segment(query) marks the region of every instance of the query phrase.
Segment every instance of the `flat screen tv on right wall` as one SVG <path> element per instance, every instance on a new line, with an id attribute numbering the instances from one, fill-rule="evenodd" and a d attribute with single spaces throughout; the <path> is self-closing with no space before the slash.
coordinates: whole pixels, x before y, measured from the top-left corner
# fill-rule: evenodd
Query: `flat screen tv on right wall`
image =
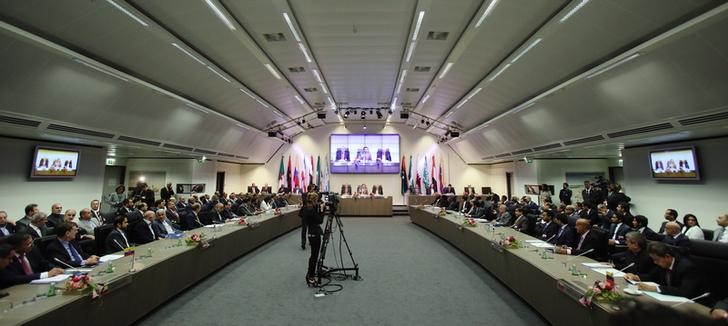
<path id="1" fill-rule="evenodd" d="M 695 147 L 682 147 L 678 148 L 663 149 L 650 151 L 650 162 L 653 180 L 700 180 L 698 162 Z"/>

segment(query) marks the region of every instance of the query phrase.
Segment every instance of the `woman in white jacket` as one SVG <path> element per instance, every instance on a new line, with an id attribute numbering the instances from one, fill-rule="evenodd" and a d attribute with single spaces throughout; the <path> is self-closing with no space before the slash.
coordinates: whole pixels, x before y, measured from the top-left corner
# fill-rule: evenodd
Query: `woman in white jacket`
<path id="1" fill-rule="evenodd" d="M 704 234 L 699 224 L 695 215 L 691 214 L 686 214 L 683 219 L 683 224 L 682 233 L 686 235 L 689 239 L 694 240 L 704 240 Z"/>

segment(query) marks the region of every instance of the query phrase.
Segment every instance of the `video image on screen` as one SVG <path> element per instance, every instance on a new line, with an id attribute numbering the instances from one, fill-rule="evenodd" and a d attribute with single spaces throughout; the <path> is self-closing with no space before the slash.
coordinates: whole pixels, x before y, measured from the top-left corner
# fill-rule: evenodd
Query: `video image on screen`
<path id="1" fill-rule="evenodd" d="M 399 148 L 400 136 L 397 134 L 332 134 L 330 140 L 331 173 L 375 174 L 400 173 Z"/>
<path id="2" fill-rule="evenodd" d="M 650 153 L 650 159 L 652 175 L 654 179 L 699 179 L 698 170 L 694 149 L 690 148 L 681 149 L 656 151 Z"/>
<path id="3" fill-rule="evenodd" d="M 38 147 L 33 158 L 33 163 L 31 177 L 73 177 L 77 175 L 79 152 L 71 150 L 66 150 Z"/>

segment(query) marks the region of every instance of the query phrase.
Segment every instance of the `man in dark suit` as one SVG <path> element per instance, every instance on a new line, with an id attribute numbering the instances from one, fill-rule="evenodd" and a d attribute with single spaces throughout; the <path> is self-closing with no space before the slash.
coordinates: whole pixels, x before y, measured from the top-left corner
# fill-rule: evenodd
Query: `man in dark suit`
<path id="1" fill-rule="evenodd" d="M 582 215 L 581 217 L 589 220 L 592 226 L 593 225 L 600 225 L 600 223 L 598 211 L 593 203 L 589 202 L 586 202 L 582 205 L 584 206 L 584 210 L 582 211 Z"/>
<path id="2" fill-rule="evenodd" d="M 668 222 L 665 227 L 665 235 L 662 241 L 666 244 L 678 247 L 690 247 L 690 240 L 685 234 L 681 233 L 681 229 L 678 223 L 674 222 Z"/>
<path id="3" fill-rule="evenodd" d="M 617 204 L 617 209 L 615 213 L 622 216 L 622 222 L 627 225 L 632 225 L 633 218 L 634 218 L 632 214 L 630 212 L 630 208 L 629 203 L 624 202 Z"/>
<path id="4" fill-rule="evenodd" d="M 46 224 L 49 227 L 54 227 L 64 222 L 64 215 L 62 212 L 62 205 L 59 203 L 53 203 L 51 209 L 51 213 L 48 217 Z"/>
<path id="5" fill-rule="evenodd" d="M 70 223 L 63 223 L 55 227 L 54 231 L 56 232 L 57 237 L 54 241 L 50 241 L 46 248 L 46 255 L 53 264 L 66 267 L 65 265 L 56 261 L 57 259 L 66 264 L 74 267 L 94 265 L 98 264 L 98 257 L 94 255 L 89 255 L 85 253 L 75 239 L 78 232 L 78 227 Z"/>
<path id="6" fill-rule="evenodd" d="M 567 183 L 563 183 L 563 187 L 560 191 L 559 196 L 560 202 L 565 205 L 571 205 L 572 203 L 571 199 L 572 197 L 572 191 L 573 190 L 569 189 L 569 184 Z"/>
<path id="7" fill-rule="evenodd" d="M 100 201 L 95 199 L 90 202 L 90 209 L 92 217 L 91 218 L 96 220 L 96 223 L 97 221 L 99 225 L 110 223 L 106 221 L 104 216 L 102 212 L 100 210 Z"/>
<path id="8" fill-rule="evenodd" d="M 162 188 L 160 191 L 160 196 L 163 200 L 167 201 L 174 196 L 175 193 L 172 187 L 172 182 L 167 182 L 166 187 Z"/>
<path id="9" fill-rule="evenodd" d="M 180 215 L 177 210 L 177 207 L 174 202 L 170 201 L 167 201 L 167 206 L 165 211 L 166 219 L 173 222 L 174 223 L 179 223 L 180 219 Z"/>
<path id="10" fill-rule="evenodd" d="M 155 219 L 152 225 L 155 233 L 161 238 L 165 238 L 171 234 L 181 233 L 182 232 L 179 226 L 174 223 L 174 222 L 167 220 L 166 215 L 164 210 L 158 210 L 154 213 L 156 214 Z"/>
<path id="11" fill-rule="evenodd" d="M 610 246 L 621 245 L 625 243 L 625 235 L 630 231 L 630 227 L 622 222 L 622 216 L 618 214 L 614 214 L 612 217 L 610 229 L 608 234 L 609 238 L 608 242 Z"/>
<path id="12" fill-rule="evenodd" d="M 11 246 L 15 252 L 12 258 L 12 262 L 4 269 L 0 271 L 0 283 L 7 285 L 24 284 L 37 279 L 52 277 L 63 273 L 63 269 L 59 268 L 55 268 L 47 261 L 43 258 L 38 249 L 33 247 L 33 240 L 30 235 L 23 233 L 17 233 L 7 238 L 7 244 Z"/>
<path id="13" fill-rule="evenodd" d="M 599 238 L 591 229 L 590 221 L 586 219 L 577 219 L 575 229 L 578 236 L 575 241 L 576 247 L 570 248 L 566 246 L 557 247 L 555 252 L 559 254 L 574 255 L 580 255 L 591 250 L 586 256 L 590 258 L 597 258 L 599 246 Z"/>
<path id="14" fill-rule="evenodd" d="M 632 227 L 634 231 L 641 233 L 647 240 L 654 241 L 662 241 L 664 236 L 664 235 L 657 233 L 647 226 L 648 224 L 648 220 L 646 216 L 640 215 L 635 215 L 633 221 Z"/>
<path id="15" fill-rule="evenodd" d="M 28 226 L 30 223 L 33 215 L 39 211 L 38 209 L 38 205 L 36 204 L 31 203 L 26 206 L 24 210 L 25 214 L 24 216 L 16 221 L 16 227 L 20 228 L 24 228 Z"/>
<path id="16" fill-rule="evenodd" d="M 128 220 L 129 224 L 133 225 L 139 222 L 143 219 L 144 213 L 145 212 L 146 212 L 148 207 L 146 203 L 142 202 L 138 202 L 135 206 L 136 210 L 126 215 Z"/>
<path id="17" fill-rule="evenodd" d="M 258 188 L 255 183 L 251 183 L 253 184 L 249 187 L 249 193 L 257 194 L 261 193 L 260 192 L 259 186 Z"/>
<path id="18" fill-rule="evenodd" d="M 623 270 L 638 275 L 647 274 L 651 273 L 656 266 L 649 255 L 646 248 L 647 244 L 647 239 L 639 232 L 634 231 L 626 234 L 625 238 L 625 242 L 627 246 L 627 250 L 612 254 L 611 258 L 614 263 L 616 269 Z M 634 264 L 628 268 L 630 264 Z"/>
<path id="19" fill-rule="evenodd" d="M 19 232 L 26 233 L 30 234 L 33 239 L 39 238 L 47 235 L 48 229 L 46 225 L 47 221 L 47 215 L 42 212 L 35 212 L 31 219 L 31 223 L 24 227 L 20 228 Z"/>
<path id="20" fill-rule="evenodd" d="M 106 253 L 112 253 L 121 251 L 130 246 L 130 244 L 126 235 L 125 231 L 128 225 L 127 218 L 124 216 L 118 216 L 115 220 L 114 224 L 115 228 L 110 232 L 105 241 L 105 245 Z"/>
<path id="21" fill-rule="evenodd" d="M 14 252 L 11 246 L 6 244 L 0 244 L 0 272 L 12 263 L 14 255 Z M 2 278 L 0 278 L 0 289 L 2 289 L 10 286 L 13 284 L 6 284 L 2 282 Z"/>
<path id="22" fill-rule="evenodd" d="M 550 242 L 557 246 L 563 246 L 572 247 L 576 238 L 576 234 L 574 230 L 568 223 L 568 218 L 566 214 L 560 213 L 562 214 L 557 214 L 553 221 L 558 227 L 556 235 Z"/>
<path id="23" fill-rule="evenodd" d="M 543 240 L 550 240 L 555 237 L 555 236 L 559 230 L 559 225 L 553 221 L 555 215 L 552 210 L 544 210 L 541 215 L 542 221 L 544 222 L 538 233 L 540 238 Z"/>
<path id="24" fill-rule="evenodd" d="M 666 224 L 670 222 L 674 222 L 678 224 L 682 230 L 683 224 L 676 220 L 678 216 L 678 212 L 676 210 L 672 209 L 667 209 L 664 214 L 664 218 L 665 220 L 661 225 L 660 230 L 659 228 L 658 233 L 663 234 L 665 234 L 665 228 Z"/>
<path id="25" fill-rule="evenodd" d="M 647 248 L 649 255 L 658 267 L 649 273 L 637 275 L 629 273 L 625 275 L 625 279 L 636 281 L 649 281 L 657 283 L 659 286 L 655 286 L 639 282 L 638 286 L 641 290 L 648 291 L 659 292 L 663 294 L 679 296 L 690 298 L 698 296 L 703 292 L 702 275 L 696 265 L 687 257 L 671 252 L 669 247 L 665 244 L 660 242 L 651 242 Z"/>
<path id="26" fill-rule="evenodd" d="M 584 181 L 584 190 L 582 190 L 582 202 L 593 202 L 596 196 L 596 194 L 590 181 Z"/>
<path id="27" fill-rule="evenodd" d="M 117 212 L 117 216 L 126 216 L 132 212 L 133 212 L 133 203 L 131 199 L 127 198 L 122 201 L 121 206 L 118 210 Z"/>
<path id="28" fill-rule="evenodd" d="M 143 244 L 148 243 L 154 241 L 158 239 L 158 234 L 153 230 L 152 224 L 155 218 L 155 213 L 151 211 L 146 211 L 141 222 L 136 223 L 131 231 L 131 237 L 134 242 L 138 244 Z"/>
<path id="29" fill-rule="evenodd" d="M 184 226 L 186 230 L 190 230 L 205 226 L 199 219 L 199 214 L 202 206 L 198 203 L 192 204 L 192 211 L 185 215 L 185 221 Z"/>
<path id="30" fill-rule="evenodd" d="M 7 213 L 4 211 L 0 211 L 0 238 L 9 236 L 14 233 L 16 232 L 16 225 L 11 222 L 7 220 Z"/>

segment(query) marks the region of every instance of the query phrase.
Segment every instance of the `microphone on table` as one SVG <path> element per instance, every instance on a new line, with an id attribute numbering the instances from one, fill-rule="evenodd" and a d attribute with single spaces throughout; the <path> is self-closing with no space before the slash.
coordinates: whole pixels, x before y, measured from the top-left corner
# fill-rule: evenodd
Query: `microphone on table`
<path id="1" fill-rule="evenodd" d="M 70 265 L 57 258 L 54 258 L 55 261 L 60 263 L 66 266 L 71 269 L 77 268 L 75 267 Z"/>
<path id="2" fill-rule="evenodd" d="M 555 237 L 556 237 L 557 234 L 555 234 L 546 240 L 543 241 L 547 242 L 551 242 L 549 241 L 551 240 Z"/>
<path id="3" fill-rule="evenodd" d="M 567 260 L 567 262 L 572 260 L 576 258 L 577 257 L 579 257 L 587 254 L 594 251 L 595 249 L 593 248 L 591 249 L 590 249 L 578 255 L 572 257 Z"/>
<path id="4" fill-rule="evenodd" d="M 112 239 L 122 250 L 128 247 L 125 246 L 122 246 L 116 239 Z"/>
<path id="5" fill-rule="evenodd" d="M 635 263 L 633 262 L 631 263 L 625 267 L 619 270 L 621 272 L 622 272 L 627 269 L 635 265 Z"/>
<path id="6" fill-rule="evenodd" d="M 712 293 L 709 292 L 707 292 L 695 297 L 688 300 L 691 301 L 693 301 L 698 300 L 708 296 Z M 689 301 L 683 301 L 673 305 L 670 307 L 675 307 L 683 304 Z"/>

